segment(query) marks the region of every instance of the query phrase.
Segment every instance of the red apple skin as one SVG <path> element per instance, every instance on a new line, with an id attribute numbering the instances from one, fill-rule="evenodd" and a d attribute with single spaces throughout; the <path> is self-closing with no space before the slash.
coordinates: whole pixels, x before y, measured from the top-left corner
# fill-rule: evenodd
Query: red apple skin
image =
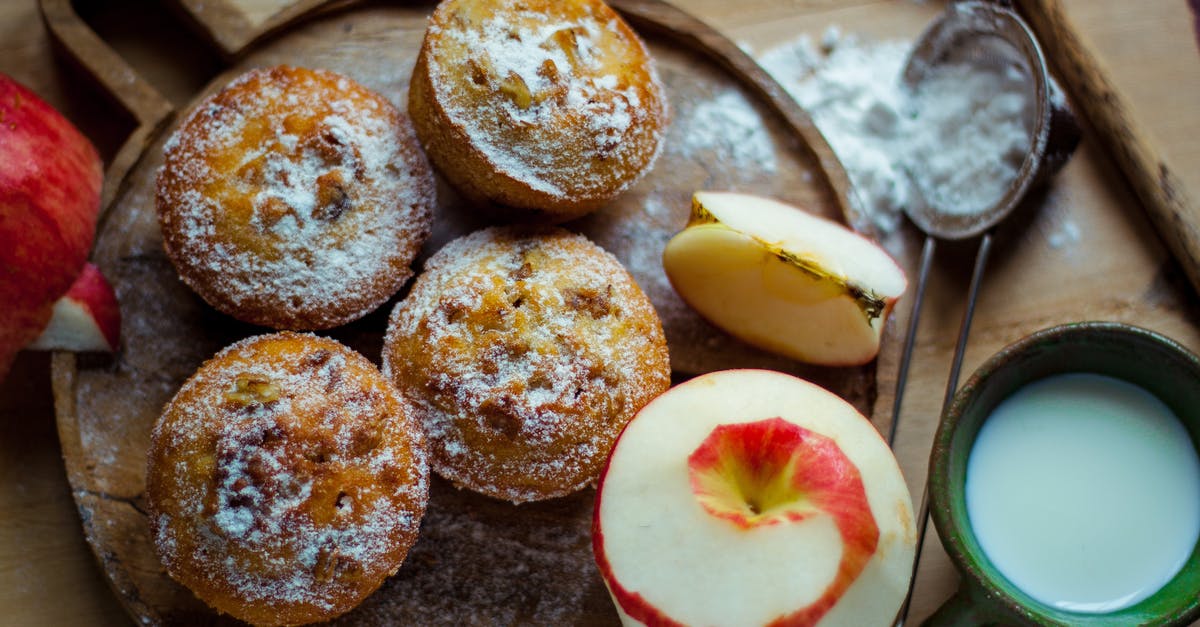
<path id="1" fill-rule="evenodd" d="M 53 302 L 68 290 L 82 269 L 91 247 L 97 218 L 103 173 L 102 163 L 93 145 L 65 118 L 41 98 L 6 75 L 0 74 L 0 302 L 8 310 L 0 327 L 0 379 L 5 374 L 15 353 L 39 335 L 49 318 Z"/>
<path id="2" fill-rule="evenodd" d="M 112 287 L 95 264 L 86 263 L 83 270 L 64 297 L 74 300 L 86 308 L 102 333 L 110 351 L 115 351 L 119 345 L 121 320 L 118 302 Z"/>
<path id="3" fill-rule="evenodd" d="M 610 454 L 598 484 L 592 522 L 592 537 L 593 553 L 600 573 L 621 610 L 648 627 L 688 627 L 673 620 L 657 609 L 642 596 L 619 585 L 604 550 L 604 536 L 600 522 L 600 516 L 603 493 L 602 486 L 612 458 Z"/>
<path id="4" fill-rule="evenodd" d="M 97 266 L 89 262 L 64 296 L 54 303 L 52 319 L 39 338 L 25 348 L 32 350 L 101 351 L 115 352 L 119 344 L 121 320 L 119 306 L 114 291 Z M 80 322 L 73 311 L 80 311 L 87 317 L 86 321 Z M 62 304 L 70 305 L 60 319 L 60 308 Z"/>

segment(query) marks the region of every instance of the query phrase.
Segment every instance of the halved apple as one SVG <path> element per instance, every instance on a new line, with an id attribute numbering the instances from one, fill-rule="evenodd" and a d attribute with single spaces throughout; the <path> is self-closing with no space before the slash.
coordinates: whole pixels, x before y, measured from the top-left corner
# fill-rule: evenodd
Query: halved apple
<path id="1" fill-rule="evenodd" d="M 911 499 L 895 459 L 875 428 L 849 404 L 818 386 L 786 374 L 762 370 L 731 370 L 707 374 L 676 386 L 644 407 L 627 426 L 614 448 L 600 482 L 593 522 L 593 547 L 599 568 L 625 625 L 886 625 L 894 619 L 907 591 L 916 538 Z"/>
<path id="2" fill-rule="evenodd" d="M 884 323 L 894 304 L 908 286 L 904 272 L 886 251 L 870 240 L 844 226 L 783 203 L 763 197 L 731 192 L 696 192 L 688 226 L 669 241 L 662 256 L 665 272 L 681 298 L 716 326 L 752 345 L 795 359 L 820 365 L 856 365 L 868 362 L 877 355 Z"/>

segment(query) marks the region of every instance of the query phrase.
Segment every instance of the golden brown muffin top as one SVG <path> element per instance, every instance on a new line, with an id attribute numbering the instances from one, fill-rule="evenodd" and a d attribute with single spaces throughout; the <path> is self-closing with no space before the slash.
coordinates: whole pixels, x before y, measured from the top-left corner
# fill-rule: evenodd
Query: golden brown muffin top
<path id="1" fill-rule="evenodd" d="M 644 44 L 620 17 L 600 0 L 526 0 L 500 3 L 494 0 L 446 0 L 433 13 L 425 41 L 430 79 L 436 98 L 448 116 L 499 171 L 543 193 L 564 198 L 612 195 L 637 179 L 629 173 L 647 170 L 661 147 L 667 113 L 664 93 Z"/>
<path id="2" fill-rule="evenodd" d="M 615 258 L 585 238 L 557 228 L 488 228 L 451 242 L 431 258 L 406 299 L 398 304 L 391 317 L 384 350 L 384 370 L 412 400 L 430 436 L 434 467 L 445 478 L 488 495 L 516 502 L 544 499 L 567 494 L 594 482 L 618 433 L 637 410 L 669 385 L 669 363 L 662 328 L 650 302 Z"/>
<path id="3" fill-rule="evenodd" d="M 429 492 L 424 435 L 400 396 L 368 359 L 332 340 L 292 332 L 250 338 L 224 349 L 200 368 L 170 402 L 153 430 L 147 481 L 155 546 L 169 573 L 216 609 L 256 624 L 294 624 L 326 619 L 351 609 L 397 570 L 415 538 Z"/>
<path id="4" fill-rule="evenodd" d="M 393 295 L 412 273 L 408 266 L 431 230 L 434 199 L 434 178 L 408 121 L 383 97 L 348 78 L 329 71 L 283 66 L 250 70 L 198 105 L 166 143 L 164 164 L 157 182 L 157 205 L 166 248 L 183 279 L 217 308 L 247 321 L 279 328 L 307 329 L 328 328 L 361 317 Z"/>

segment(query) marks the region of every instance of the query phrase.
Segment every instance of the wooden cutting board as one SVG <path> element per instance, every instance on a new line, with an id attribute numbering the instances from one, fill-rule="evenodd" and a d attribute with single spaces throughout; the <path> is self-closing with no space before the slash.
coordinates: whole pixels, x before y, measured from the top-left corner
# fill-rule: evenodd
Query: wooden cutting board
<path id="1" fill-rule="evenodd" d="M 1195 350 L 1200 344 L 1196 325 L 1200 312 L 1182 271 L 1161 244 L 1110 160 L 1105 138 L 1090 126 L 1079 153 L 1050 189 L 1034 198 L 1028 220 L 1013 226 L 998 244 L 985 284 L 963 372 L 968 372 L 1005 343 L 1050 324 L 1086 319 L 1118 320 L 1146 326 L 1171 336 Z M 930 438 L 937 421 L 972 251 L 968 246 L 962 250 L 940 248 L 925 307 L 896 449 L 915 499 L 920 499 Z M 758 52 L 805 32 L 818 39 L 829 25 L 879 38 L 912 38 L 939 8 L 938 3 L 804 0 L 785 4 L 760 4 L 731 11 L 724 0 L 690 0 L 679 3 L 704 15 L 721 15 L 727 33 L 752 41 Z M 143 125 L 113 162 L 110 174 L 124 171 L 143 155 L 146 142 L 158 137 L 159 129 L 147 121 L 163 118 L 172 108 L 103 47 L 84 45 L 92 34 L 70 15 L 53 10 L 66 2 L 42 0 L 47 16 L 59 39 L 119 96 Z M 926 542 L 921 571 L 916 581 L 912 622 L 919 621 L 950 594 L 957 578 L 933 533 Z M 70 476 L 90 538 L 105 569 L 118 554 L 95 542 L 96 525 L 89 511 L 87 486 L 76 479 L 104 470 L 103 458 L 84 459 L 79 435 L 72 442 L 66 429 L 60 429 Z M 873 418 L 885 430 L 891 418 L 890 385 L 905 307 L 889 330 L 888 344 L 875 373 Z M 228 0 L 188 4 L 194 14 L 205 7 L 243 5 L 251 8 L 238 16 L 253 28 L 266 24 L 288 0 Z M 1162 64 L 1148 68 L 1137 54 L 1114 58 L 1120 87 L 1127 88 L 1186 64 Z M 1065 3 L 1071 15 L 1094 16 L 1095 25 L 1116 30 L 1098 33 L 1121 45 L 1121 29 L 1104 20 L 1106 2 L 1070 0 Z M 70 356 L 57 356 L 55 369 L 57 390 L 71 390 L 78 380 L 61 375 L 76 372 Z M 913 277 L 911 233 L 903 233 L 888 240 L 888 246 L 906 262 Z M 1171 100 L 1161 97 L 1151 103 L 1139 102 L 1138 113 L 1158 114 Z M 1166 5 L 1137 8 L 1138 18 L 1167 11 Z M 157 563 L 130 561 L 129 571 L 157 569 Z M 1170 83 L 1172 90 L 1196 94 L 1196 86 L 1176 81 Z M 59 414 L 73 410 L 72 401 L 59 394 Z M 196 17 L 201 28 L 221 29 L 220 24 Z M 1181 29 L 1169 37 L 1175 43 L 1192 34 Z M 672 43 L 668 47 L 695 51 L 694 46 Z M 99 363 L 82 365 L 83 369 L 112 367 Z M 759 97 L 746 94 L 744 99 L 763 105 Z M 115 493 L 116 501 L 138 495 Z M 1134 30 L 1136 25 L 1126 19 L 1124 28 Z M 106 188 L 112 198 L 117 190 L 111 185 Z M 1163 47 L 1162 38 L 1156 37 L 1156 49 Z M 868 398 L 851 396 L 861 404 Z"/>
<path id="2" fill-rule="evenodd" d="M 64 38 L 74 52 L 143 122 L 108 171 L 106 206 L 92 258 L 112 281 L 123 311 L 122 348 L 114 359 L 77 359 L 63 354 L 54 361 L 55 395 L 66 466 L 87 536 L 123 604 L 139 622 L 172 624 L 214 620 L 211 611 L 166 575 L 153 552 L 144 502 L 145 464 L 149 433 L 163 405 L 206 358 L 232 342 L 267 330 L 237 322 L 214 311 L 180 282 L 164 253 L 154 209 L 154 179 L 162 161 L 162 145 L 181 116 L 103 51 L 87 49 L 89 41 Z M 681 376 L 731 367 L 762 367 L 793 372 L 833 390 L 871 416 L 878 405 L 877 364 L 851 368 L 816 368 L 751 349 L 702 321 L 670 288 L 660 262 L 664 243 L 686 223 L 693 190 L 734 188 L 784 199 L 830 218 L 865 225 L 848 205 L 846 176 L 804 113 L 737 47 L 683 13 L 657 1 L 613 2 L 647 38 L 667 92 L 673 118 L 661 158 L 646 179 L 603 210 L 568 225 L 615 254 L 633 274 L 661 313 L 676 373 Z M 511 506 L 435 482 L 420 539 L 401 571 L 362 606 L 339 621 L 345 624 L 613 624 L 617 619 L 593 564 L 590 548 L 591 491 L 546 503 Z M 212 93 L 246 68 L 286 63 L 343 72 L 402 105 L 432 2 L 400 6 L 369 5 L 319 14 L 314 20 L 269 20 L 260 27 L 275 34 L 267 40 L 245 35 L 224 52 L 235 61 L 196 98 Z M 447 242 L 484 225 L 448 185 L 441 183 L 435 231 L 417 263 Z M 359 321 L 329 334 L 378 362 L 389 305 Z M 63 29 L 71 27 L 69 5 L 48 1 Z M 901 333 L 891 330 L 885 351 L 893 356 Z"/>

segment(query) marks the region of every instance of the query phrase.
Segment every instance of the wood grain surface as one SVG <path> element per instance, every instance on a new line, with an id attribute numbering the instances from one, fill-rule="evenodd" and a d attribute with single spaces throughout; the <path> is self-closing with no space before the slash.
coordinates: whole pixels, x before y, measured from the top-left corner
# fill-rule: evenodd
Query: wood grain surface
<path id="1" fill-rule="evenodd" d="M 1004 343 L 1052 323 L 1086 319 L 1122 320 L 1162 332 L 1197 350 L 1197 299 L 1105 152 L 1101 151 L 1089 131 L 1080 153 L 1050 190 L 1035 200 L 1036 207 L 997 242 L 997 259 L 987 279 L 965 364 L 968 372 Z M 86 547 L 66 483 L 52 421 L 46 355 L 25 354 L 0 389 L 0 588 L 7 623 L 20 625 L 125 624 L 128 620 L 103 581 Z M 1200 156 L 1193 141 L 1199 120 L 1194 105 L 1200 101 L 1199 59 L 1185 2 L 1126 3 L 1120 0 L 1066 0 L 1062 5 L 1108 67 L 1114 88 L 1127 97 L 1136 118 L 1192 191 L 1200 174 Z M 82 127 L 110 161 L 133 125 L 129 117 L 103 99 L 78 72 L 55 57 L 32 0 L 0 3 L 0 69 L 34 88 Z M 941 250 L 922 322 L 897 450 L 914 493 L 918 495 L 961 305 L 970 251 Z M 891 2 L 680 0 L 677 4 L 758 51 L 806 32 L 818 37 L 831 23 L 845 31 L 885 37 L 912 36 L 925 18 L 897 19 Z M 123 9 L 119 2 L 97 2 L 88 8 L 88 19 L 123 56 L 177 104 L 186 103 L 221 65 L 165 11 Z M 917 588 L 913 618 L 919 621 L 948 595 L 957 578 L 931 534 Z"/>
<path id="2" fill-rule="evenodd" d="M 1124 174 L 1150 220 L 1181 266 L 1195 290 L 1200 293 L 1200 210 L 1173 166 L 1169 165 L 1135 117 L 1131 106 L 1118 91 L 1108 72 L 1082 39 L 1060 0 L 1025 0 L 1022 4 L 1023 10 L 1049 58 L 1053 59 L 1055 68 L 1080 109 L 1097 131 L 1094 136 Z"/>
<path id="3" fill-rule="evenodd" d="M 655 304 L 663 321 L 676 373 L 685 375 L 732 367 L 763 367 L 793 372 L 836 392 L 870 415 L 876 406 L 875 363 L 855 368 L 816 368 L 757 351 L 715 330 L 684 304 L 668 285 L 659 260 L 664 242 L 687 222 L 692 191 L 702 188 L 751 190 L 792 202 L 835 220 L 846 220 L 848 183 L 831 151 L 807 117 L 737 46 L 675 8 L 651 0 L 624 1 L 617 6 L 636 12 L 635 22 L 653 28 L 648 40 L 673 111 L 659 163 L 640 183 L 600 211 L 568 224 L 620 258 Z M 122 306 L 123 347 L 114 360 L 87 361 L 62 354 L 54 360 L 54 386 L 64 458 L 89 541 L 121 600 L 141 623 L 182 624 L 216 618 L 161 570 L 151 545 L 144 503 L 147 436 L 162 406 L 204 359 L 238 339 L 265 331 L 218 315 L 181 284 L 164 254 L 154 208 L 153 189 L 168 129 L 154 138 L 132 171 L 111 170 L 107 185 L 122 189 L 102 218 L 93 258 L 113 283 Z M 507 623 L 612 625 L 616 618 L 595 570 L 589 547 L 591 492 L 550 503 L 509 507 L 435 482 L 421 540 L 399 573 L 359 609 L 343 618 L 346 625 Z M 209 84 L 201 96 L 212 93 L 246 68 L 285 63 L 330 69 L 357 79 L 395 102 L 406 102 L 407 84 L 433 2 L 396 7 L 367 5 L 298 23 L 247 51 L 233 50 L 237 63 Z M 442 184 L 434 233 L 417 262 L 449 241 L 482 225 L 475 210 Z M 331 331 L 333 336 L 377 361 L 387 307 L 360 321 Z M 94 42 L 90 38 L 68 44 L 80 50 Z M 134 109 L 142 99 L 133 89 L 128 98 Z M 59 0 L 44 0 L 44 6 L 59 6 Z"/>

